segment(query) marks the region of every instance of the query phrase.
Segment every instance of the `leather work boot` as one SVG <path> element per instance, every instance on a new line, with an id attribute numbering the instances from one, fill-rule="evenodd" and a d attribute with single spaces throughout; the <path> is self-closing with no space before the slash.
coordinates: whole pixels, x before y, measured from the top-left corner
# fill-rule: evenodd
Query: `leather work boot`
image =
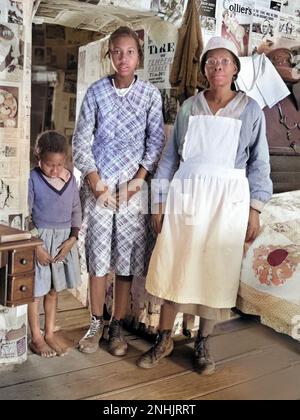
<path id="1" fill-rule="evenodd" d="M 103 333 L 104 325 L 103 316 L 99 319 L 92 315 L 91 320 L 90 327 L 89 329 L 83 338 L 79 341 L 78 348 L 81 352 L 86 353 L 93 353 L 97 351 L 99 344 L 100 338 L 101 340 Z"/>
<path id="2" fill-rule="evenodd" d="M 172 354 L 174 347 L 173 339 L 171 337 L 172 330 L 163 330 L 157 335 L 155 344 L 137 360 L 137 366 L 147 369 L 148 368 L 152 368 L 156 366 L 162 358 L 166 357 Z"/>
<path id="3" fill-rule="evenodd" d="M 122 335 L 121 328 L 121 321 L 120 321 L 116 319 L 114 317 L 110 323 L 108 333 L 109 338 L 108 339 L 108 350 L 112 355 L 117 356 L 124 356 L 127 352 L 128 346 Z"/>
<path id="4" fill-rule="evenodd" d="M 203 337 L 199 334 L 195 341 L 194 354 L 194 362 L 195 370 L 200 374 L 206 375 L 210 375 L 215 372 L 216 368 L 215 363 L 211 354 L 210 353 L 208 345 L 208 337 Z"/>

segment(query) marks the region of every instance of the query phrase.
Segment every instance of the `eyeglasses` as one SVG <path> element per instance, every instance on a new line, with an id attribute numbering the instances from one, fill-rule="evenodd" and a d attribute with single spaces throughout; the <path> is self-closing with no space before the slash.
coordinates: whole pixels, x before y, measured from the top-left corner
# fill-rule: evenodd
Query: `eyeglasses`
<path id="1" fill-rule="evenodd" d="M 208 58 L 205 62 L 205 64 L 209 67 L 214 67 L 218 65 L 224 66 L 224 67 L 232 63 L 232 62 L 233 61 L 228 58 L 222 58 L 218 59 L 212 58 Z"/>

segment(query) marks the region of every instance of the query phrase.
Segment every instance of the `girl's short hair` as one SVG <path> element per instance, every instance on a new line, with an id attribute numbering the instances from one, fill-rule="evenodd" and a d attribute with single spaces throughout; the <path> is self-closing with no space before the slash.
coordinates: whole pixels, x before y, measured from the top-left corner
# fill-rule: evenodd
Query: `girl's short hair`
<path id="1" fill-rule="evenodd" d="M 135 31 L 134 31 L 130 28 L 126 26 L 121 26 L 112 33 L 109 38 L 109 43 L 108 48 L 109 48 L 106 54 L 106 55 L 110 56 L 110 50 L 112 45 L 115 40 L 121 37 L 130 37 L 134 39 L 137 45 L 138 53 L 140 60 L 143 60 L 144 55 L 140 39 Z"/>
<path id="2" fill-rule="evenodd" d="M 68 151 L 68 144 L 66 139 L 63 135 L 58 132 L 54 130 L 49 130 L 41 133 L 37 138 L 34 151 L 34 156 L 39 160 L 43 159 L 47 153 L 59 153 L 67 155 Z"/>

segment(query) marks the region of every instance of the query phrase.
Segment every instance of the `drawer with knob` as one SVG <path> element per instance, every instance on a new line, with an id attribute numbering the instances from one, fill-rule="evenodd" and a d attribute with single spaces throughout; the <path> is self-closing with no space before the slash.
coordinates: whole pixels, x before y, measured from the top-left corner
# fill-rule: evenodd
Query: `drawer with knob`
<path id="1" fill-rule="evenodd" d="M 37 246 L 44 244 L 40 239 L 34 238 L 18 240 L 8 241 L 3 242 L 3 236 L 1 244 L 1 232 L 5 233 L 5 237 L 9 238 L 10 228 L 0 225 L 0 305 L 11 307 L 32 302 L 34 299 L 34 288 L 35 270 L 36 250 Z M 16 229 L 13 229 L 12 233 L 15 233 Z"/>
<path id="2" fill-rule="evenodd" d="M 8 252 L 8 274 L 11 275 L 15 275 L 28 272 L 34 270 L 34 256 L 35 250 L 31 248 L 32 249 L 21 249 L 23 248 L 14 250 Z"/>
<path id="3" fill-rule="evenodd" d="M 8 276 L 7 287 L 7 306 L 19 304 L 26 303 L 33 301 L 34 286 L 34 272 L 28 273 L 21 276 Z"/>

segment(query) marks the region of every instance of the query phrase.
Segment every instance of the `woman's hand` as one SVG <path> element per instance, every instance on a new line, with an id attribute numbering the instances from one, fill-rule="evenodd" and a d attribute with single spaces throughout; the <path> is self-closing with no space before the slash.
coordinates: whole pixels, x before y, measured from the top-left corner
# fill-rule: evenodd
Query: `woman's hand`
<path id="1" fill-rule="evenodd" d="M 260 228 L 260 224 L 259 213 L 258 211 L 250 207 L 248 223 L 248 224 L 245 242 L 253 241 L 255 240 L 259 233 Z"/>
<path id="2" fill-rule="evenodd" d="M 123 203 L 128 203 L 131 198 L 138 192 L 140 191 L 145 180 L 141 179 L 137 179 L 135 178 L 131 180 L 120 185 L 119 189 L 116 194 L 116 199 L 118 208 Z"/>
<path id="3" fill-rule="evenodd" d="M 99 192 L 101 191 L 97 191 L 96 190 L 95 195 L 97 202 L 97 204 L 101 206 L 102 207 L 109 209 L 113 211 L 117 209 L 118 207 L 118 203 L 116 197 L 111 194 L 108 188 L 109 187 L 105 187 L 105 191 Z"/>
<path id="4" fill-rule="evenodd" d="M 36 252 L 37 261 L 43 266 L 46 266 L 55 261 L 53 259 L 51 256 L 47 251 L 42 245 L 41 245 L 37 247 Z"/>
<path id="5" fill-rule="evenodd" d="M 70 238 L 63 242 L 58 249 L 57 248 L 58 254 L 54 257 L 53 261 L 56 263 L 57 262 L 62 262 L 64 259 L 66 255 L 68 255 L 72 248 L 76 242 L 76 238 L 74 237 L 70 237 Z"/>
<path id="6" fill-rule="evenodd" d="M 165 203 L 161 203 L 156 206 L 154 214 L 152 214 L 152 225 L 155 232 L 157 234 L 161 233 L 164 216 L 165 210 Z"/>
<path id="7" fill-rule="evenodd" d="M 91 190 L 95 197 L 97 201 L 97 204 L 101 206 L 102 207 L 107 208 L 111 210 L 115 210 L 117 208 L 117 204 L 116 199 L 110 192 L 108 186 L 104 184 L 104 183 L 97 172 L 96 171 L 87 175 L 87 180 L 89 184 Z"/>
<path id="8" fill-rule="evenodd" d="M 93 193 L 95 198 L 96 198 L 97 203 L 100 207 L 107 208 L 111 210 L 116 210 L 117 206 L 117 202 L 115 196 L 113 196 L 109 190 L 108 186 L 104 184 L 97 173 L 93 173 L 88 175 L 88 179 L 92 193 Z"/>

